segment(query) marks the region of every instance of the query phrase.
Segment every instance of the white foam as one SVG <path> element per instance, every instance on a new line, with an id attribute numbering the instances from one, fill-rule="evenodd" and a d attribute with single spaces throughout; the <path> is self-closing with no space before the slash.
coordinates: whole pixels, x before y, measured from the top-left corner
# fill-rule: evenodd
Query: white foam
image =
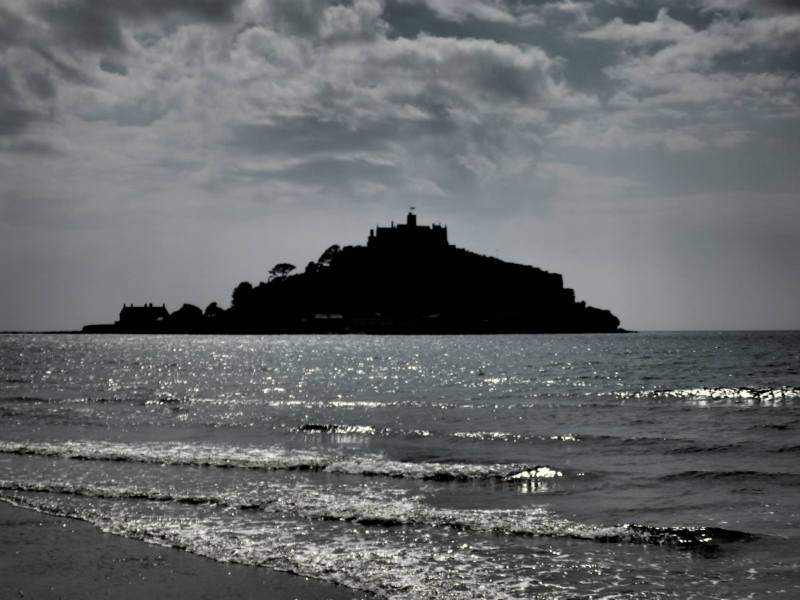
<path id="1" fill-rule="evenodd" d="M 530 469 L 529 466 L 517 464 L 491 464 L 392 461 L 379 454 L 348 456 L 321 450 L 303 450 L 278 447 L 254 447 L 172 442 L 124 443 L 101 441 L 21 442 L 0 441 L 0 452 L 90 460 L 124 461 L 161 464 L 207 466 L 270 470 L 314 470 L 332 473 L 417 479 L 457 480 L 499 478 Z"/>
<path id="2" fill-rule="evenodd" d="M 721 405 L 776 407 L 800 399 L 800 388 L 785 386 L 774 388 L 734 387 L 698 387 L 660 390 L 624 391 L 613 392 L 614 396 L 622 398 L 673 398 L 683 400 L 700 406 Z"/>

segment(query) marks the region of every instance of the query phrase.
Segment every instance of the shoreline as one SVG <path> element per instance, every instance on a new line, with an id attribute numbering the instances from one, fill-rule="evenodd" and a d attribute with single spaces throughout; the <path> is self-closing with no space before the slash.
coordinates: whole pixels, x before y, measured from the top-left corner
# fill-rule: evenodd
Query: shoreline
<path id="1" fill-rule="evenodd" d="M 184 551 L 102 532 L 90 523 L 76 519 L 54 516 L 0 501 L 0 598 L 72 599 L 102 599 L 137 600 L 144 597 L 165 598 L 250 600 L 257 598 L 327 600 L 363 600 L 370 596 L 336 585 L 262 567 L 222 563 Z"/>

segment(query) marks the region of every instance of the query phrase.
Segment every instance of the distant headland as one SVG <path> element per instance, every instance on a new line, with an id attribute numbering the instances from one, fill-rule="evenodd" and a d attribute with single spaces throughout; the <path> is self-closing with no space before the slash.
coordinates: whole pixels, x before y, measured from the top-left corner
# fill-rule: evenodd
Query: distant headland
<path id="1" fill-rule="evenodd" d="M 84 333 L 374 333 L 378 334 L 555 333 L 621 333 L 619 319 L 610 312 L 576 301 L 573 289 L 564 287 L 562 276 L 535 267 L 507 262 L 456 247 L 448 242 L 446 225 L 418 225 L 416 215 L 410 211 L 405 222 L 371 229 L 366 246 L 329 246 L 316 262 L 309 262 L 301 274 L 290 263 L 278 263 L 269 271 L 268 280 L 255 286 L 245 281 L 234 287 L 230 309 L 223 309 L 213 302 L 205 310 L 187 303 L 171 314 L 164 305 L 123 306 L 117 323 L 82 327 Z"/>

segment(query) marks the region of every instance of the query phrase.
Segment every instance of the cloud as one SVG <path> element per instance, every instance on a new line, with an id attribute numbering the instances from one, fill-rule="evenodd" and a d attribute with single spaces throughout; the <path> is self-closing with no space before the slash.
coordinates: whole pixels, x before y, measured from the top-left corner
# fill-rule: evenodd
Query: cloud
<path id="1" fill-rule="evenodd" d="M 795 0 L 699 0 L 700 9 L 704 12 L 714 12 L 718 11 L 728 13 L 741 14 L 745 15 L 752 14 L 769 14 L 791 12 L 796 12 L 800 11 L 800 7 Z"/>
<path id="2" fill-rule="evenodd" d="M 100 3 L 89 0 L 32 0 L 33 13 L 46 23 L 52 36 L 60 42 L 72 47 L 88 50 L 119 50 L 125 47 L 123 28 L 126 22 L 156 21 L 167 18 L 215 23 L 228 22 L 233 19 L 239 0 L 106 0 Z"/>
<path id="3" fill-rule="evenodd" d="M 790 109 L 800 95 L 800 78 L 784 74 L 762 73 L 735 74 L 731 73 L 701 73 L 689 71 L 663 72 L 659 78 L 654 78 L 648 61 L 632 61 L 627 64 L 609 70 L 610 74 L 627 85 L 628 93 L 639 95 L 639 104 L 664 105 L 706 104 L 716 102 L 728 110 L 735 108 L 754 111 Z"/>
<path id="4" fill-rule="evenodd" d="M 582 116 L 557 128 L 551 138 L 575 147 L 612 148 L 660 147 L 672 152 L 694 152 L 707 148 L 729 148 L 751 142 L 758 137 L 752 132 L 756 122 L 767 117 L 796 115 L 800 96 L 800 78 L 795 74 L 775 68 L 781 56 L 800 47 L 800 15 L 760 12 L 746 16 L 720 13 L 690 23 L 673 17 L 667 8 L 660 8 L 653 20 L 626 22 L 619 16 L 577 34 L 580 39 L 615 45 L 620 49 L 616 61 L 602 69 L 609 80 L 609 94 L 605 99 L 606 109 L 592 117 Z"/>
<path id="5" fill-rule="evenodd" d="M 54 108 L 55 86 L 46 71 L 37 70 L 37 65 L 30 65 L 29 61 L 23 60 L 18 57 L 12 57 L 7 67 L 0 63 L 0 136 L 17 135 L 25 133 L 35 122 L 50 119 Z M 24 69 L 19 67 L 25 65 Z"/>
<path id="6" fill-rule="evenodd" d="M 567 16 L 573 18 L 578 24 L 587 25 L 592 21 L 590 15 L 592 7 L 592 2 L 583 2 L 571 0 L 561 0 L 557 2 L 551 2 L 544 4 L 541 8 L 541 13 L 546 16 L 552 17 L 553 16 L 560 17 Z"/>
<path id="7" fill-rule="evenodd" d="M 21 112 L 6 111 L 5 132 L 31 135 L 24 144 L 4 144 L 3 151 L 28 155 L 38 147 L 45 155 L 41 127 L 48 123 L 48 146 L 61 161 L 74 152 L 97 167 L 99 181 L 115 179 L 118 169 L 131 169 L 152 185 L 173 173 L 187 178 L 183 184 L 210 192 L 240 185 L 242 193 L 269 200 L 321 193 L 325 181 L 343 197 L 384 193 L 455 197 L 505 176 L 519 177 L 534 168 L 550 113 L 596 105 L 596 97 L 575 92 L 563 75 L 563 61 L 534 45 L 490 39 L 422 34 L 409 37 L 394 35 L 381 0 L 326 1 L 298 0 L 263 3 L 250 0 L 242 3 L 108 2 L 88 18 L 91 3 L 82 1 L 19 3 L 15 15 L 26 25 L 13 50 L 26 58 L 9 65 L 13 105 Z M 442 15 L 503 20 L 504 3 L 474 3 L 462 9 L 456 3 L 436 5 Z M 80 78 L 66 77 L 64 69 L 72 69 Z M 24 99 L 15 91 L 29 86 Z M 83 139 L 82 147 L 65 141 Z"/>
<path id="8" fill-rule="evenodd" d="M 625 23 L 619 17 L 597 28 L 581 33 L 581 37 L 594 40 L 618 42 L 633 46 L 662 45 L 651 54 L 644 54 L 650 66 L 658 70 L 706 68 L 722 55 L 745 51 L 755 47 L 770 49 L 800 45 L 800 15 L 783 15 L 761 16 L 743 20 L 716 19 L 705 29 L 697 30 L 670 16 L 667 9 L 661 8 L 653 22 Z"/>
<path id="9" fill-rule="evenodd" d="M 390 135 L 401 122 L 374 123 L 371 127 L 363 124 L 357 128 L 350 128 L 345 121 L 326 120 L 318 116 L 305 115 L 295 117 L 275 118 L 268 124 L 261 124 L 246 122 L 232 126 L 230 142 L 232 146 L 256 154 L 279 154 L 291 156 L 347 152 L 356 150 L 373 151 L 384 149 L 391 139 Z"/>
<path id="10" fill-rule="evenodd" d="M 593 99 L 573 93 L 559 77 L 560 64 L 539 48 L 499 43 L 491 40 L 461 39 L 421 35 L 414 38 L 381 38 L 323 45 L 260 27 L 242 33 L 233 45 L 229 63 L 215 65 L 218 77 L 240 90 L 235 99 L 238 109 L 227 111 L 232 116 L 225 143 L 243 152 L 301 157 L 307 155 L 311 161 L 332 153 L 363 151 L 378 153 L 398 169 L 419 169 L 418 161 L 454 175 L 427 178 L 440 190 L 456 184 L 468 172 L 481 179 L 506 170 L 507 162 L 502 156 L 513 147 L 532 154 L 537 150 L 536 131 L 544 125 L 546 112 L 563 106 L 590 103 Z M 406 173 L 398 176 L 403 182 L 417 181 Z"/>
<path id="11" fill-rule="evenodd" d="M 635 24 L 626 23 L 619 17 L 597 28 L 581 33 L 580 36 L 584 38 L 606 41 L 617 41 L 632 44 L 649 44 L 672 43 L 684 41 L 692 37 L 695 33 L 691 27 L 669 16 L 667 9 L 663 8 L 658 11 L 657 16 L 653 22 L 643 22 Z"/>
<path id="12" fill-rule="evenodd" d="M 517 23 L 517 18 L 503 1 L 499 0 L 396 0 L 402 4 L 420 4 L 425 6 L 434 13 L 441 18 L 458 22 L 462 22 L 468 19 L 472 19 L 497 23 L 512 24 Z"/>
<path id="13" fill-rule="evenodd" d="M 0 150 L 7 152 L 35 157 L 52 156 L 63 155 L 63 152 L 56 146 L 46 139 L 28 138 L 21 138 L 8 137 L 5 139 L 0 140 Z"/>
<path id="14" fill-rule="evenodd" d="M 381 17 L 383 9 L 383 3 L 378 0 L 355 0 L 354 4 L 350 7 L 339 5 L 329 6 L 324 10 L 320 24 L 319 33 L 322 38 L 328 40 L 350 40 L 362 38 L 371 39 L 378 37 L 388 29 L 388 25 Z"/>
<path id="15" fill-rule="evenodd" d="M 37 123 L 52 122 L 58 110 L 58 90 L 61 85 L 73 85 L 98 87 L 96 54 L 100 54 L 99 68 L 106 72 L 125 75 L 127 70 L 122 57 L 129 51 L 130 34 L 124 32 L 126 27 L 146 23 L 160 27 L 172 27 L 184 22 L 227 23 L 233 19 L 238 1 L 192 0 L 111 0 L 100 3 L 83 0 L 35 0 L 28 2 L 11 0 L 7 6 L 0 7 L 0 66 L 5 74 L 0 105 L 4 113 L 0 120 L 0 135 L 17 135 L 25 133 Z"/>
<path id="16" fill-rule="evenodd" d="M 587 210 L 587 201 L 590 202 L 593 210 L 609 207 L 608 199 L 622 196 L 632 189 L 637 188 L 637 183 L 625 177 L 605 175 L 601 173 L 594 173 L 582 166 L 573 163 L 555 162 L 542 162 L 537 169 L 538 175 L 547 181 L 551 182 L 554 188 L 554 193 L 558 195 L 561 204 L 560 208 L 568 210 L 577 206 L 581 210 Z"/>
<path id="17" fill-rule="evenodd" d="M 465 177 L 476 184 L 517 172 L 521 163 L 532 167 L 546 140 L 575 146 L 632 148 L 661 146 L 675 152 L 706 147 L 705 132 L 716 131 L 729 145 L 748 142 L 753 136 L 726 133 L 753 129 L 721 123 L 692 126 L 674 119 L 667 124 L 658 116 L 664 107 L 721 103 L 741 109 L 745 101 L 780 112 L 797 100 L 797 82 L 789 74 L 711 72 L 715 60 L 726 53 L 790 43 L 798 23 L 768 15 L 738 20 L 715 16 L 703 26 L 680 21 L 661 8 L 653 20 L 630 23 L 618 17 L 598 25 L 595 9 L 612 5 L 565 0 L 538 5 L 505 1 L 395 0 L 276 0 L 269 2 L 110 1 L 96 10 L 88 0 L 16 4 L 19 27 L 16 50 L 27 49 L 26 59 L 11 63 L 2 101 L 7 108 L 0 132 L 18 135 L 55 116 L 142 130 L 135 138 L 145 148 L 160 147 L 187 154 L 186 165 L 199 165 L 213 157 L 216 167 L 205 170 L 205 178 L 222 177 L 248 156 L 292 157 L 310 164 L 332 164 L 340 153 L 370 153 L 397 171 L 395 181 L 419 188 L 417 172 L 438 192 L 461 192 Z M 577 91 L 567 75 L 569 62 L 552 51 L 520 41 L 420 33 L 410 38 L 395 34 L 387 5 L 424 6 L 438 18 L 461 24 L 470 20 L 516 25 L 532 15 L 541 22 L 571 14 L 584 31 L 564 33 L 574 42 L 622 44 L 624 50 L 615 64 L 598 64 L 610 81 L 603 105 L 598 94 Z M 356 160 L 336 163 L 355 179 L 369 179 Z M 54 63 L 56 55 L 64 69 L 72 69 L 84 79 L 71 81 Z M 147 156 L 153 164 L 170 159 L 160 154 Z M 40 45 L 45 31 L 53 35 L 48 47 Z"/>
<path id="18" fill-rule="evenodd" d="M 252 4 L 245 12 L 257 22 L 264 24 L 268 23 L 279 33 L 327 42 L 361 39 L 372 39 L 385 33 L 389 27 L 382 17 L 384 6 L 384 0 L 351 0 L 347 2 L 336 2 L 332 0 L 274 0 L 266 4 Z"/>
<path id="19" fill-rule="evenodd" d="M 0 134 L 6 134 L 13 133 L 25 129 L 29 123 L 36 118 L 36 112 L 25 109 L 10 73 L 7 69 L 0 67 Z"/>
<path id="20" fill-rule="evenodd" d="M 551 134 L 551 138 L 565 145 L 596 149 L 623 149 L 659 147 L 671 152 L 697 151 L 707 146 L 706 135 L 702 135 L 695 127 L 659 127 L 654 124 L 648 127 L 640 122 L 630 122 L 630 114 L 626 114 L 597 119 L 576 120 L 558 128 Z"/>
<path id="21" fill-rule="evenodd" d="M 343 156 L 341 157 L 322 157 L 295 161 L 289 165 L 277 168 L 252 170 L 249 174 L 262 180 L 283 181 L 306 188 L 315 188 L 324 194 L 383 193 L 392 188 L 403 184 L 398 171 L 392 163 L 373 159 L 367 156 L 357 156 L 351 157 Z"/>

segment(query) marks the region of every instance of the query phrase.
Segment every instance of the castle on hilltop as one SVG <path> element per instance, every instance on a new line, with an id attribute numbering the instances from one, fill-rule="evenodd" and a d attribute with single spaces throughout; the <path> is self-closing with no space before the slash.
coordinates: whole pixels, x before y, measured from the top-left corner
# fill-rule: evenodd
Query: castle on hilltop
<path id="1" fill-rule="evenodd" d="M 405 247 L 448 247 L 447 227 L 439 224 L 427 226 L 418 225 L 416 216 L 412 209 L 407 216 L 406 223 L 392 224 L 388 227 L 376 226 L 375 230 L 370 230 L 367 246 L 374 249 L 385 249 Z"/>

